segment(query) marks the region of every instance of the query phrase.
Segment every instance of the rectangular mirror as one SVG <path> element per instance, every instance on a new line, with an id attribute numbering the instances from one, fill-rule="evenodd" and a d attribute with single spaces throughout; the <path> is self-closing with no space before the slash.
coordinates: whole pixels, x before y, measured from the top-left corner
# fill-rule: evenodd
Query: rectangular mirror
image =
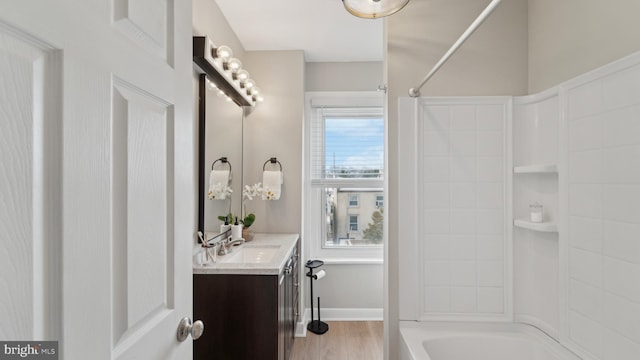
<path id="1" fill-rule="evenodd" d="M 200 93 L 204 87 L 204 111 L 205 116 L 204 123 L 204 138 L 200 140 L 204 142 L 204 162 L 201 161 L 204 185 L 204 190 L 201 194 L 204 204 L 203 224 L 205 232 L 218 232 L 222 223 L 217 216 L 224 216 L 229 213 L 240 215 L 242 195 L 242 172 L 243 166 L 242 155 L 243 109 L 218 90 L 209 80 L 204 79 L 204 85 L 200 85 Z M 209 181 L 213 163 L 215 170 L 223 170 L 231 169 L 231 178 L 230 185 L 232 192 L 228 198 L 210 200 L 209 194 L 210 186 Z M 217 159 L 226 158 L 227 163 Z M 200 104 L 200 111 L 202 111 L 203 104 Z"/>

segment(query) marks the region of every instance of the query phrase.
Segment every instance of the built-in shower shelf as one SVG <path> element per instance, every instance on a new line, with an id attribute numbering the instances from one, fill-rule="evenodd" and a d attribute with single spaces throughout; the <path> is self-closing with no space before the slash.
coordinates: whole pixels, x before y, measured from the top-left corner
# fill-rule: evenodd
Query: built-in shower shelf
<path id="1" fill-rule="evenodd" d="M 513 172 L 517 174 L 519 173 L 523 174 L 530 173 L 532 174 L 537 173 L 558 173 L 557 164 L 539 164 L 537 165 L 515 166 Z"/>
<path id="2" fill-rule="evenodd" d="M 535 223 L 530 221 L 526 219 L 514 219 L 514 226 L 526 229 L 536 231 L 543 232 L 558 233 L 558 225 L 554 222 L 549 222 Z"/>

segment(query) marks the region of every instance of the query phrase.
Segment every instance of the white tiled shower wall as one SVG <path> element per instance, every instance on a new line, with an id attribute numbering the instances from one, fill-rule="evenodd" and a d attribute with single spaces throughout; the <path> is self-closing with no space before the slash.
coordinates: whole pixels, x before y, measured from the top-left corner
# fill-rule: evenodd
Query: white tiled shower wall
<path id="1" fill-rule="evenodd" d="M 579 350 L 596 359 L 613 360 L 640 359 L 640 65 L 626 65 L 626 60 L 614 67 L 623 69 L 593 74 L 568 84 L 565 97 L 566 129 L 562 140 L 566 141 L 568 173 L 566 188 L 568 259 L 567 297 L 568 301 L 567 337 Z"/>
<path id="2" fill-rule="evenodd" d="M 471 100 L 450 101 L 442 100 L 427 101 L 421 104 L 420 118 L 422 154 L 421 193 L 422 220 L 422 254 L 424 295 L 423 314 L 504 314 L 505 284 L 505 142 L 507 99 L 485 101 Z"/>
<path id="3" fill-rule="evenodd" d="M 560 338 L 560 299 L 559 287 L 560 277 L 559 236 L 557 232 L 543 232 L 514 227 L 513 238 L 514 321 L 532 324 L 556 339 Z M 512 140 L 514 166 L 525 166 L 547 164 L 558 164 L 560 115 L 558 89 L 554 88 L 544 92 L 530 96 L 514 98 L 514 110 Z M 536 202 L 543 206 L 543 222 L 558 223 L 559 182 L 557 173 L 522 173 L 513 175 L 513 214 L 515 219 L 529 219 L 529 205 Z"/>
<path id="4" fill-rule="evenodd" d="M 558 113 L 554 115 L 531 107 L 531 118 L 517 118 L 513 121 L 523 126 L 533 126 L 531 131 L 514 125 L 515 135 L 509 129 L 510 106 L 506 105 L 501 128 L 496 117 L 488 115 L 511 101 L 489 104 L 475 97 L 399 99 L 399 132 L 401 136 L 399 166 L 400 202 L 399 215 L 410 222 L 400 229 L 400 318 L 404 320 L 440 320 L 510 318 L 543 327 L 564 345 L 588 360 L 640 360 L 640 57 L 638 53 L 557 86 L 557 98 L 545 100 Z M 526 190 L 529 186 L 532 194 L 548 195 L 550 221 L 558 221 L 559 234 L 532 234 L 526 230 L 510 228 L 511 215 L 523 216 L 522 209 L 511 209 L 509 203 L 514 199 L 517 206 L 530 202 Z M 511 176 L 510 146 L 497 147 L 499 136 L 514 142 L 513 161 L 517 166 L 559 161 L 558 175 L 528 175 L 517 179 Z M 529 133 L 541 125 L 543 119 L 559 120 L 558 128 L 548 127 L 549 132 Z M 511 289 L 511 259 L 515 262 L 515 288 Z M 515 296 L 514 309 L 509 308 L 510 296 Z M 499 161 L 503 161 L 502 174 L 497 171 Z M 497 230 L 502 215 L 503 233 Z M 515 184 L 511 193 L 511 179 Z M 505 190 L 501 198 L 499 188 Z"/>

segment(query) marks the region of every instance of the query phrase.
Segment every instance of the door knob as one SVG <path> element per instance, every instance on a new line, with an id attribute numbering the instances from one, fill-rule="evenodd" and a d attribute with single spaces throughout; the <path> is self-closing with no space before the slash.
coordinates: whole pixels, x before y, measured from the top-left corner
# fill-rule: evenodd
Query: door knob
<path id="1" fill-rule="evenodd" d="M 190 334 L 194 341 L 201 337 L 204 331 L 204 325 L 202 321 L 198 320 L 194 322 L 189 318 L 185 317 L 180 321 L 177 332 L 177 338 L 179 342 L 185 341 Z"/>

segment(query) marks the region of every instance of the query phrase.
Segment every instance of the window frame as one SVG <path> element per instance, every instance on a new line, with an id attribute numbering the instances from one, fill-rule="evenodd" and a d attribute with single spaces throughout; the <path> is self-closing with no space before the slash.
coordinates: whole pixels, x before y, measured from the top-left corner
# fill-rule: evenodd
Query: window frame
<path id="1" fill-rule="evenodd" d="M 358 208 L 359 206 L 359 195 L 357 194 L 349 194 L 348 205 L 349 208 Z M 355 204 L 352 204 L 352 198 L 355 198 Z"/>
<path id="2" fill-rule="evenodd" d="M 348 222 L 349 232 L 360 232 L 359 219 L 359 215 L 357 214 L 347 214 L 348 218 Z M 355 218 L 355 229 L 351 228 L 354 224 L 352 221 L 353 218 Z"/>
<path id="3" fill-rule="evenodd" d="M 384 195 L 376 195 L 375 202 L 375 206 L 378 210 L 379 209 L 384 207 Z M 380 200 L 378 199 L 379 197 L 381 198 Z"/>
<path id="4" fill-rule="evenodd" d="M 324 201 L 323 191 L 320 189 L 353 187 L 357 185 L 380 189 L 386 194 L 386 188 L 387 180 L 382 178 L 358 179 L 356 183 L 351 179 L 328 179 L 324 180 L 312 179 L 311 156 L 313 150 L 311 146 L 311 131 L 312 125 L 323 112 L 326 118 L 334 115 L 327 116 L 326 111 L 330 109 L 340 116 L 369 117 L 373 116 L 382 118 L 384 125 L 384 160 L 387 156 L 387 123 L 384 108 L 384 94 L 380 92 L 306 92 L 305 97 L 304 145 L 304 161 L 303 222 L 302 226 L 303 234 L 309 245 L 309 258 L 319 258 L 329 264 L 381 264 L 383 260 L 383 244 L 379 245 L 355 246 L 324 246 L 326 227 L 324 223 L 318 220 L 326 217 L 325 206 L 314 206 Z M 384 238 L 386 238 L 387 220 L 385 216 L 384 229 Z M 383 177 L 387 172 L 386 160 L 383 169 Z"/>

